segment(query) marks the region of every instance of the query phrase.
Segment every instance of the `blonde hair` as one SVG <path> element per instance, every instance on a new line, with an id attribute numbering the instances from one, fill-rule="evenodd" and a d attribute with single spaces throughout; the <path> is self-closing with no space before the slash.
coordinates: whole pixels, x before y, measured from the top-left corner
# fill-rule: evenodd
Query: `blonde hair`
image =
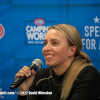
<path id="1" fill-rule="evenodd" d="M 57 24 L 59 25 L 54 25 L 48 28 L 50 29 L 47 30 L 52 29 L 57 29 L 62 32 L 66 36 L 70 46 L 76 46 L 76 51 L 74 55 L 74 59 L 75 58 L 71 65 L 70 66 L 70 67 L 67 74 L 65 76 L 64 80 L 62 84 L 61 95 L 61 100 L 62 100 L 66 99 L 69 95 L 69 94 L 74 82 L 81 70 L 87 66 L 92 66 L 92 64 L 88 55 L 85 53 L 79 50 L 83 49 L 82 48 L 82 41 L 79 31 L 74 27 L 70 25 L 66 24 Z"/>

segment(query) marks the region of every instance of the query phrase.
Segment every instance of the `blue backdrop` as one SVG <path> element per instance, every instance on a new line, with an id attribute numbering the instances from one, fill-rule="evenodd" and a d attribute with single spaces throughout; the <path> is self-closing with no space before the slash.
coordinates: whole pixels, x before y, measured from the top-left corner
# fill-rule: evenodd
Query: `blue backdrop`
<path id="1" fill-rule="evenodd" d="M 38 58 L 42 60 L 43 62 L 43 68 L 47 67 L 42 53 L 43 44 L 43 40 L 47 31 L 48 27 L 53 25 L 56 24 L 67 23 L 71 25 L 76 27 L 79 31 L 82 37 L 83 47 L 83 51 L 87 53 L 90 57 L 92 61 L 94 66 L 100 71 L 100 42 L 100 0 L 82 0 L 84 1 L 76 0 L 0 0 L 0 94 L 0 100 L 17 100 L 17 90 L 19 89 L 11 90 L 10 91 L 10 86 L 14 80 L 15 74 L 25 65 L 29 66 L 34 59 Z M 13 93 L 11 94 L 7 94 L 8 92 L 12 92 Z M 15 94 L 13 94 L 14 91 Z"/>

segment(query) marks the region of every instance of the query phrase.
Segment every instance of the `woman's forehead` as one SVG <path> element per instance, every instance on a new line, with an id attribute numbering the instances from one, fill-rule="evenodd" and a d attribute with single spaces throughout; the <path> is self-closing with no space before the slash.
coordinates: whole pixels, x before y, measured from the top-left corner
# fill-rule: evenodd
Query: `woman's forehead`
<path id="1" fill-rule="evenodd" d="M 57 29 L 49 29 L 46 35 L 46 39 L 47 37 L 50 38 L 48 37 L 57 38 L 59 37 L 65 39 L 63 38 L 67 38 L 66 37 L 62 32 Z"/>

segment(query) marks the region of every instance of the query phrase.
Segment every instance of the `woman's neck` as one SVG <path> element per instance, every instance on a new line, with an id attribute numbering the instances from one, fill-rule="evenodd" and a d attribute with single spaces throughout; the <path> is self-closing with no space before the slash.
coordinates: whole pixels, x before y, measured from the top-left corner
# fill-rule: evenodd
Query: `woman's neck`
<path id="1" fill-rule="evenodd" d="M 74 58 L 73 58 L 71 59 L 70 59 L 64 64 L 59 65 L 55 67 L 53 67 L 53 69 L 56 74 L 56 75 L 60 75 L 64 73 L 68 68 L 71 64 L 73 62 Z"/>

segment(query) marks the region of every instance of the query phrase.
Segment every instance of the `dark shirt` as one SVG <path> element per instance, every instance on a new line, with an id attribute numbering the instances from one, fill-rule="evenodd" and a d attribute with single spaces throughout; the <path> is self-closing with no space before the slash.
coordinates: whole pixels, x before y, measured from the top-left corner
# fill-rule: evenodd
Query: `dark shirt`
<path id="1" fill-rule="evenodd" d="M 68 69 L 66 72 L 59 76 L 56 75 L 53 70 L 52 67 L 48 67 L 50 68 L 45 68 L 37 71 L 36 74 L 35 78 L 32 85 L 29 90 L 30 91 L 37 92 L 37 94 L 35 95 L 22 96 L 18 96 L 18 100 L 60 100 L 61 89 L 61 85 L 65 75 L 65 73 L 67 73 Z M 100 95 L 100 75 L 97 69 L 91 66 L 87 66 L 89 67 L 85 67 L 79 74 L 73 84 L 73 86 L 67 99 L 65 100 L 99 100 L 97 99 Z M 52 95 L 41 94 L 40 96 L 39 91 L 46 92 L 44 93 L 48 92 L 52 92 Z"/>

